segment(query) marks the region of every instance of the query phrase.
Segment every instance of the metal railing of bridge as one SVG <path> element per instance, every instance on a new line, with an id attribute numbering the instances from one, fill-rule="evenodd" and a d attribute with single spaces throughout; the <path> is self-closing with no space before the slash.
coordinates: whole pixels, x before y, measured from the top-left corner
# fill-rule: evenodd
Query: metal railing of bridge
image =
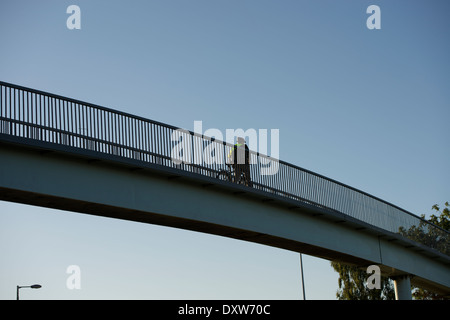
<path id="1" fill-rule="evenodd" d="M 0 133 L 17 137 L 79 148 L 173 168 L 213 178 L 222 170 L 226 170 L 227 156 L 233 145 L 211 139 L 190 131 L 184 131 L 184 136 L 180 141 L 188 141 L 193 151 L 183 163 L 177 163 L 172 160 L 171 153 L 178 142 L 173 139 L 176 127 L 89 103 L 0 81 Z M 251 163 L 250 172 L 253 188 L 266 192 L 312 205 L 332 210 L 393 233 L 398 233 L 412 240 L 450 256 L 449 232 L 407 211 L 362 191 L 297 166 L 281 161 L 277 161 L 277 173 L 270 175 L 261 174 L 271 158 L 250 150 Z M 205 154 L 214 160 L 205 159 Z M 211 152 L 204 152 L 205 148 Z"/>

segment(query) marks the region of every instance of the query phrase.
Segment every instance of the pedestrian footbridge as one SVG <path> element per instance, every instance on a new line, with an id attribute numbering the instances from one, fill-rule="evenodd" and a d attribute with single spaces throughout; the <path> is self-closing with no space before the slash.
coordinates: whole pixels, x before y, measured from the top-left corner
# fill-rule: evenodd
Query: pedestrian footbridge
<path id="1" fill-rule="evenodd" d="M 363 267 L 375 264 L 380 266 L 382 274 L 392 277 L 396 281 L 399 298 L 411 298 L 407 288 L 410 283 L 450 296 L 450 240 L 448 232 L 392 204 L 357 189 L 294 165 L 251 151 L 251 169 L 252 187 L 218 179 L 218 173 L 226 168 L 226 157 L 232 145 L 168 125 L 100 106 L 0 81 L 0 199 L 15 202 L 203 232 L 268 245 Z M 188 145 L 195 150 L 208 150 L 205 154 L 215 160 L 196 161 L 194 152 L 184 154 L 177 148 Z M 277 168 L 271 174 L 267 174 L 267 167 Z M 181 158 L 174 160 L 174 149 Z"/>

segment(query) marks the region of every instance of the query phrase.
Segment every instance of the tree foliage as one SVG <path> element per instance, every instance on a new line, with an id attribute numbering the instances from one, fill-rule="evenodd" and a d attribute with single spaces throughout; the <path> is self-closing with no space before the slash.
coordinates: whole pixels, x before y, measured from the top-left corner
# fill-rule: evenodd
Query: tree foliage
<path id="1" fill-rule="evenodd" d="M 425 215 L 421 215 L 422 219 L 417 226 L 413 225 L 408 229 L 401 227 L 399 229 L 399 233 L 405 237 L 431 248 L 435 249 L 440 252 L 450 256 L 450 240 L 446 231 L 450 231 L 450 216 L 449 203 L 446 201 L 445 206 L 441 213 L 440 208 L 437 204 L 432 206 L 432 209 L 438 212 L 439 216 L 432 214 L 427 222 L 425 219 Z M 431 226 L 428 222 L 432 222 Z"/>
<path id="2" fill-rule="evenodd" d="M 336 297 L 340 300 L 393 300 L 395 296 L 393 282 L 389 278 L 381 277 L 381 289 L 369 289 L 366 284 L 369 274 L 363 269 L 343 264 L 336 262 L 332 262 L 331 264 L 335 271 L 339 273 L 339 278 L 338 280 L 339 288 L 336 293 Z"/>
<path id="3" fill-rule="evenodd" d="M 340 300 L 390 300 L 395 298 L 395 294 L 393 281 L 386 277 L 381 277 L 381 289 L 369 289 L 367 286 L 367 281 L 369 274 L 363 269 L 342 264 L 338 262 L 332 262 L 331 264 L 335 271 L 339 273 L 339 277 L 338 281 L 339 287 L 336 293 L 336 297 Z M 446 201 L 444 210 L 440 211 L 440 207 L 436 204 L 431 207 L 440 215 L 432 214 L 428 220 L 434 225 L 430 225 L 425 219 L 425 215 L 422 215 L 423 220 L 419 222 L 418 226 L 414 225 L 407 229 L 403 227 L 399 227 L 399 233 L 412 240 L 430 247 L 450 256 L 450 249 L 448 233 L 444 231 L 450 231 L 450 204 Z M 412 295 L 414 299 L 423 299 L 427 300 L 436 299 L 444 299 L 435 293 L 416 287 L 412 287 Z"/>
<path id="4" fill-rule="evenodd" d="M 413 240 L 423 240 L 433 248 L 445 254 L 450 255 L 450 249 L 448 233 L 446 233 L 441 230 L 435 229 L 430 230 L 426 233 L 423 229 L 419 228 L 414 229 L 410 228 L 405 235 L 406 235 Z M 439 215 L 432 214 L 428 220 L 428 221 L 441 228 L 447 231 L 450 231 L 450 206 L 449 202 L 446 202 L 441 212 L 439 205 L 435 204 L 431 208 L 436 211 Z M 421 300 L 441 300 L 445 298 L 433 292 L 417 287 L 413 287 L 412 295 L 414 299 Z M 422 215 L 423 219 L 424 215 Z"/>

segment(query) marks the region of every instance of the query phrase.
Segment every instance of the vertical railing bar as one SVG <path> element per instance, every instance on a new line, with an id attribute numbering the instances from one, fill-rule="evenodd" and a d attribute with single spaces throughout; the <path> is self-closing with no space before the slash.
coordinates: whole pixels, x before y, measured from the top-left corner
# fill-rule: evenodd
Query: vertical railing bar
<path id="1" fill-rule="evenodd" d="M 31 122 L 33 125 L 37 123 L 34 123 L 38 121 L 36 119 L 37 117 L 37 95 L 36 93 L 32 93 L 32 106 L 31 110 L 32 122 Z M 36 131 L 34 126 L 33 126 L 29 129 L 31 129 L 30 133 L 31 133 L 33 139 L 35 139 L 35 133 Z"/>
<path id="2" fill-rule="evenodd" d="M 69 144 L 70 146 L 75 147 L 76 146 L 74 133 L 73 130 L 75 122 L 75 118 L 72 114 L 76 111 L 72 109 L 72 102 L 70 101 L 65 101 L 65 106 L 67 121 L 67 130 L 69 133 Z"/>
<path id="3" fill-rule="evenodd" d="M 125 132 L 127 149 L 127 157 L 131 157 L 131 151 L 130 147 L 132 147 L 132 143 L 131 124 L 131 120 L 129 117 L 125 116 L 124 115 L 125 121 L 126 130 Z"/>
<path id="4" fill-rule="evenodd" d="M 41 124 L 41 135 L 40 137 L 41 141 L 46 141 L 46 129 L 45 131 L 46 123 L 46 100 L 47 96 L 45 95 L 41 95 L 41 109 L 40 111 L 42 116 L 40 126 Z"/>
<path id="5" fill-rule="evenodd" d="M 138 119 L 136 119 L 137 125 L 137 142 L 139 153 L 138 151 L 139 160 L 142 161 L 143 159 L 142 139 L 143 131 L 142 127 L 143 125 L 142 121 Z"/>
<path id="6" fill-rule="evenodd" d="M 88 141 L 87 137 L 89 136 L 89 131 L 88 133 L 89 128 L 88 121 L 87 117 L 88 117 L 87 113 L 87 109 L 85 105 L 83 104 L 81 104 L 82 116 L 82 121 L 83 125 L 82 128 L 82 132 L 81 134 L 83 138 L 84 149 L 87 149 L 88 147 Z"/>
<path id="7" fill-rule="evenodd" d="M 148 154 L 146 153 L 147 149 L 146 139 L 147 125 L 147 121 L 142 121 L 141 126 L 142 124 L 142 139 L 141 146 L 142 144 L 142 149 L 144 152 L 142 154 L 142 161 L 148 162 L 147 161 Z"/>
<path id="8" fill-rule="evenodd" d="M 74 128 L 78 127 L 77 126 L 77 114 L 78 110 L 77 109 L 73 107 L 73 102 L 71 101 L 67 101 L 67 125 L 68 123 L 67 131 L 69 131 L 70 135 L 70 146 L 73 147 L 77 147 L 78 137 L 73 134 L 76 134 L 77 132 Z"/>
<path id="9" fill-rule="evenodd" d="M 130 118 L 132 125 L 131 131 L 133 136 L 133 148 L 138 149 L 139 149 L 138 142 L 138 126 L 137 119 L 133 117 L 134 118 Z M 138 153 L 140 153 L 135 150 L 133 152 L 133 159 L 136 159 L 136 152 Z"/>
<path id="10" fill-rule="evenodd" d="M 134 150 L 136 147 L 136 130 L 135 132 L 136 127 L 135 118 L 131 117 L 127 117 L 129 118 L 131 135 L 131 148 L 133 148 L 134 149 L 130 150 L 131 154 L 131 158 L 135 159 L 135 150 Z"/>
<path id="11" fill-rule="evenodd" d="M 120 154 L 120 149 L 119 144 L 120 146 L 119 139 L 120 141 L 119 134 L 119 128 L 118 120 L 119 122 L 118 115 L 114 113 L 110 113 L 111 118 L 114 123 L 114 128 L 113 132 L 114 138 L 114 142 L 116 145 L 117 150 L 116 151 L 115 153 L 118 155 Z"/>
<path id="12" fill-rule="evenodd" d="M 121 157 L 122 155 L 123 150 L 122 137 L 123 137 L 122 134 L 122 116 L 119 114 L 114 114 L 115 117 L 117 117 L 117 126 L 118 124 L 117 131 L 117 136 L 119 148 L 118 151 L 120 152 L 118 153 Z"/>
<path id="13" fill-rule="evenodd" d="M 170 166 L 171 162 L 170 157 L 170 151 L 168 150 L 169 148 L 170 142 L 169 128 L 165 126 L 164 127 L 164 132 L 165 130 L 164 137 L 164 149 L 165 147 L 164 155 L 170 159 L 168 161 L 166 157 L 166 166 Z"/>
<path id="14" fill-rule="evenodd" d="M 121 120 L 121 130 L 120 130 L 122 138 L 121 142 L 123 154 L 124 157 L 126 157 L 126 125 L 125 120 L 123 115 L 120 116 Z"/>
<path id="15" fill-rule="evenodd" d="M 20 90 L 21 95 L 21 99 L 19 99 L 19 106 L 20 104 L 19 111 L 19 119 L 22 123 L 21 125 L 20 123 L 20 128 L 19 135 L 22 137 L 24 137 L 24 133 L 25 129 L 24 125 L 25 119 L 24 115 L 25 113 L 24 90 Z"/>
<path id="16" fill-rule="evenodd" d="M 47 100 L 46 104 L 45 109 L 47 113 L 47 118 L 45 128 L 45 132 L 46 132 L 45 136 L 45 141 L 46 141 L 50 142 L 51 138 L 50 139 L 51 131 L 51 124 L 50 120 L 51 108 L 50 109 L 51 103 L 51 97 L 47 96 Z"/>
<path id="17" fill-rule="evenodd" d="M 81 137 L 80 133 L 81 121 L 81 110 L 78 103 L 72 103 L 71 106 L 74 110 L 75 116 L 74 115 L 75 124 L 75 128 L 73 128 L 74 132 L 76 135 L 76 141 L 75 146 L 81 148 L 82 148 Z"/>
<path id="18" fill-rule="evenodd" d="M 87 145 L 88 129 L 86 108 L 84 104 L 80 104 L 81 112 L 81 120 L 82 124 L 81 128 L 81 132 L 80 132 L 83 143 L 83 148 L 86 149 L 87 149 Z"/>
<path id="19" fill-rule="evenodd" d="M 128 137 L 129 142 L 127 143 L 129 143 L 128 148 L 129 146 L 129 158 L 133 158 L 133 150 L 132 150 L 134 142 L 133 131 L 133 119 L 127 116 L 126 117 L 128 125 L 128 131 L 129 139 Z"/>
<path id="20" fill-rule="evenodd" d="M 26 138 L 30 138 L 29 130 L 30 126 L 30 102 L 31 92 L 27 91 L 26 92 L 26 102 L 27 100 L 26 107 Z"/>
<path id="21" fill-rule="evenodd" d="M 151 125 L 152 133 L 152 148 L 153 158 L 152 158 L 154 163 L 156 163 L 158 162 L 157 153 L 157 137 L 156 126 L 153 122 Z"/>
<path id="22" fill-rule="evenodd" d="M 40 93 L 38 96 L 39 113 L 38 111 L 38 115 L 39 117 L 38 119 L 38 123 L 36 123 L 40 126 L 38 130 L 38 135 L 37 139 L 40 140 L 42 139 L 42 125 L 43 121 L 42 119 L 43 115 L 42 108 L 43 103 L 42 102 L 43 97 Z"/>
<path id="23" fill-rule="evenodd" d="M 96 143 L 96 151 L 101 152 L 103 152 L 104 148 L 103 147 L 104 145 L 102 137 L 102 131 L 103 123 L 104 123 L 101 119 L 101 113 L 102 115 L 101 109 L 96 108 L 94 111 L 96 123 L 94 124 L 95 130 L 95 136 L 98 140 Z"/>
<path id="24" fill-rule="evenodd" d="M 107 120 L 104 117 L 104 112 L 102 109 L 98 109 L 97 112 L 97 121 L 98 131 L 97 131 L 99 142 L 98 150 L 103 153 L 107 153 L 107 150 L 105 141 L 106 141 L 104 128 L 105 128 Z"/>
<path id="25" fill-rule="evenodd" d="M 85 113 L 86 112 L 85 107 L 83 104 L 79 104 L 79 107 L 81 111 L 81 116 L 80 120 L 81 124 L 80 130 L 81 140 L 83 145 L 82 148 L 85 149 L 87 148 L 87 142 L 86 138 L 87 134 L 87 127 Z"/>
<path id="26" fill-rule="evenodd" d="M 47 97 L 47 108 L 46 106 L 47 112 L 47 116 L 46 133 L 47 131 L 46 137 L 46 141 L 51 142 L 52 125 L 51 122 L 51 112 L 52 112 L 51 108 L 52 102 L 52 98 L 48 96 Z"/>
<path id="27" fill-rule="evenodd" d="M 161 129 L 159 125 L 156 125 L 157 132 L 156 143 L 157 141 L 157 146 L 156 150 L 157 149 L 156 153 L 158 156 L 158 164 L 162 164 L 159 162 L 161 162 L 160 151 L 160 135 L 161 137 L 160 131 Z"/>
<path id="28" fill-rule="evenodd" d="M 34 109 L 33 124 L 36 125 L 40 124 L 39 123 L 39 110 L 38 112 L 39 104 L 39 100 L 40 98 L 38 93 L 35 93 L 34 96 Z M 34 125 L 32 131 L 33 137 L 33 139 L 37 139 L 39 134 L 39 129 L 35 126 Z"/>
<path id="29" fill-rule="evenodd" d="M 164 161 L 162 157 L 161 157 L 163 154 L 162 136 L 163 136 L 162 132 L 162 128 L 159 124 L 158 126 L 158 148 L 159 164 L 163 165 L 164 163 Z"/>
<path id="30" fill-rule="evenodd" d="M 127 116 L 128 127 L 129 141 L 129 157 L 132 158 L 134 157 L 134 152 L 132 148 L 134 148 L 134 135 L 133 131 L 134 129 L 133 118 Z"/>
<path id="31" fill-rule="evenodd" d="M 11 94 L 11 89 L 13 88 L 9 87 L 8 90 L 9 88 L 9 96 L 8 94 L 9 98 L 8 100 L 9 102 L 9 118 L 13 119 L 12 118 L 12 109 Z M 12 129 L 11 132 L 12 134 Z"/>
<path id="32" fill-rule="evenodd" d="M 116 145 L 116 155 L 120 155 L 121 154 L 120 139 L 120 122 L 119 115 L 117 114 L 111 113 L 111 115 L 114 121 L 114 128 L 115 126 L 114 134 L 114 138 Z"/>
<path id="33" fill-rule="evenodd" d="M 40 125 L 40 116 L 41 118 L 40 109 L 40 98 L 41 100 L 40 94 L 36 94 L 35 97 L 35 103 L 36 101 L 35 108 L 35 125 Z M 34 139 L 39 139 L 40 131 L 40 129 L 36 127 L 33 130 Z"/>
<path id="34" fill-rule="evenodd" d="M 1 105 L 2 103 L 1 110 L 1 116 L 6 118 L 7 116 L 7 87 L 3 86 L 0 87 L 1 88 L 0 93 L 1 91 Z"/>
<path id="35" fill-rule="evenodd" d="M 133 147 L 132 154 L 132 158 L 135 159 L 136 157 L 136 150 L 134 149 L 138 149 L 137 144 L 137 125 L 136 120 L 134 117 L 130 117 L 131 128 L 132 142 L 132 149 Z"/>
<path id="36" fill-rule="evenodd" d="M 123 139 L 122 143 L 124 147 L 123 148 L 123 155 L 126 159 L 128 153 L 128 149 L 127 148 L 128 144 L 127 127 L 127 120 L 125 116 L 123 114 L 122 117 L 122 122 L 123 126 L 122 131 Z"/>
<path id="37" fill-rule="evenodd" d="M 141 151 L 140 156 L 140 160 L 142 161 L 143 159 L 142 154 L 143 156 L 142 150 L 143 152 L 144 144 L 144 128 L 145 124 L 143 121 L 139 120 L 138 119 L 139 127 L 139 138 L 138 136 L 139 144 L 139 150 Z"/>
<path id="38" fill-rule="evenodd" d="M 140 160 L 143 161 L 144 159 L 143 155 L 145 154 L 143 152 L 145 147 L 144 142 L 145 138 L 144 140 L 145 123 L 144 121 L 138 120 L 139 126 L 139 142 L 140 156 Z"/>
<path id="39" fill-rule="evenodd" d="M 123 129 L 122 131 L 123 124 L 122 126 L 123 122 L 122 115 L 118 114 L 115 114 L 113 115 L 117 117 L 117 142 L 119 145 L 119 154 L 121 157 L 123 150 L 123 141 L 122 143 L 123 137 Z"/>
<path id="40" fill-rule="evenodd" d="M 144 123 L 144 131 L 145 129 L 144 138 L 144 148 L 146 152 L 150 152 L 149 151 L 149 123 L 150 122 L 146 121 Z M 146 162 L 150 161 L 149 160 L 149 154 L 147 153 L 146 158 Z"/>
<path id="41" fill-rule="evenodd" d="M 110 144 L 114 143 L 114 122 L 109 111 L 105 111 L 106 117 L 108 120 L 108 124 L 109 126 L 104 129 L 107 130 L 107 139 L 110 143 L 109 144 L 109 150 L 113 151 L 113 148 L 116 148 Z"/>
<path id="42" fill-rule="evenodd" d="M 21 90 L 19 89 L 17 89 L 17 105 L 16 116 L 16 120 L 19 121 L 15 123 L 16 136 L 20 136 L 21 132 L 20 127 L 21 127 L 20 123 L 21 117 L 20 111 L 21 109 L 21 105 L 20 94 Z"/>
<path id="43" fill-rule="evenodd" d="M 51 135 L 52 131 L 51 122 L 51 111 L 52 113 L 51 106 L 51 102 L 52 98 L 48 96 L 47 97 L 47 104 L 46 109 L 47 113 L 47 117 L 46 130 L 45 128 L 46 133 L 46 137 L 45 141 L 51 142 Z"/>
<path id="44" fill-rule="evenodd" d="M 100 128 L 101 136 L 101 140 L 104 141 L 108 141 L 106 134 L 106 128 L 108 120 L 105 117 L 105 111 L 103 110 L 99 110 L 100 115 L 99 120 L 101 124 L 102 124 Z M 103 151 L 105 152 L 106 149 L 105 148 L 106 146 L 104 142 L 103 143 Z"/>
<path id="45" fill-rule="evenodd" d="M 114 131 L 115 127 L 114 122 L 112 116 L 110 112 L 105 111 L 106 117 L 108 119 L 107 121 L 109 126 L 107 128 L 107 141 L 111 142 L 110 143 L 108 147 L 110 151 L 111 154 L 114 154 L 114 150 L 115 146 L 111 145 L 115 143 L 114 137 L 115 137 Z"/>
<path id="46" fill-rule="evenodd" d="M 114 135 L 114 122 L 112 118 L 111 114 L 109 111 L 105 111 L 109 126 L 107 127 L 108 137 L 108 141 L 110 142 L 109 147 L 111 154 L 114 154 L 114 149 L 116 147 L 111 144 L 115 144 Z"/>
<path id="47" fill-rule="evenodd" d="M 46 133 L 47 131 L 46 137 L 46 141 L 51 142 L 53 142 L 52 137 L 53 132 L 52 115 L 52 102 L 53 98 L 48 96 L 47 103 L 47 118 Z"/>
<path id="48" fill-rule="evenodd" d="M 154 128 L 154 124 L 150 122 L 149 125 L 149 151 L 151 154 L 149 161 L 152 163 L 156 162 L 155 161 L 154 154 Z"/>
<path id="49" fill-rule="evenodd" d="M 135 118 L 131 118 L 133 125 L 133 132 L 132 130 L 134 137 L 134 148 L 140 150 L 138 140 L 139 138 L 138 125 L 139 127 L 138 120 Z M 134 158 L 136 159 L 136 152 L 135 150 L 133 157 Z M 139 152 L 138 153 L 139 155 Z"/>
<path id="50" fill-rule="evenodd" d="M 128 122 L 129 118 L 124 115 L 123 116 L 124 130 L 123 135 L 124 133 L 124 142 L 125 150 L 124 148 L 125 153 L 125 157 L 129 157 L 129 144 L 130 146 L 129 139 L 130 139 Z"/>
<path id="51" fill-rule="evenodd" d="M 60 109 L 62 125 L 62 130 L 66 132 L 68 132 L 68 122 L 66 108 L 66 101 L 64 100 L 60 100 Z M 70 144 L 68 139 L 65 141 Z M 69 136 L 67 137 L 68 138 L 69 138 Z"/>
<path id="52" fill-rule="evenodd" d="M 12 107 L 12 114 L 11 119 L 14 120 L 16 119 L 16 100 L 15 96 L 16 94 L 16 90 L 17 89 L 13 88 L 13 95 L 12 100 L 13 98 L 13 103 L 11 103 Z M 12 122 L 11 125 L 12 127 L 11 134 L 16 135 L 16 131 L 15 129 L 16 127 L 15 122 Z"/>
<path id="53" fill-rule="evenodd" d="M 13 88 L 13 94 L 12 99 L 13 97 L 12 110 L 12 115 L 11 119 L 14 120 L 16 120 L 16 90 L 17 89 Z M 16 126 L 14 121 L 10 124 L 12 125 L 12 129 L 11 131 L 13 135 L 16 135 L 16 129 L 15 131 Z"/>
<path id="54" fill-rule="evenodd" d="M 71 128 L 70 127 L 70 132 L 73 139 L 72 138 L 71 146 L 76 147 L 77 147 L 78 141 L 78 137 L 76 136 L 77 132 L 77 128 L 78 118 L 77 114 L 78 112 L 77 108 L 74 107 L 74 103 L 70 100 L 68 103 L 68 108 L 70 124 Z"/>
<path id="55" fill-rule="evenodd" d="M 68 137 L 67 142 L 69 146 L 72 146 L 72 139 L 73 135 L 70 133 L 72 133 L 70 129 L 71 128 L 72 118 L 70 113 L 69 102 L 67 101 L 63 101 L 63 109 L 65 120 L 65 129 L 68 133 Z"/>
<path id="56" fill-rule="evenodd" d="M 113 119 L 110 112 L 106 111 L 104 111 L 106 119 L 107 119 L 108 126 L 106 127 L 105 128 L 105 138 L 109 143 L 108 147 L 111 153 L 113 153 L 113 148 L 114 150 L 115 146 L 111 145 L 115 143 L 114 138 L 114 128 L 115 128 Z"/>
<path id="57" fill-rule="evenodd" d="M 61 112 L 61 99 L 57 99 L 57 108 L 56 106 L 54 107 L 58 109 L 58 116 L 57 123 L 58 121 L 57 129 L 63 131 L 63 118 Z M 58 136 L 59 137 L 59 141 L 62 145 L 63 139 L 63 134 L 60 132 Z"/>
<path id="58" fill-rule="evenodd" d="M 131 119 L 132 125 L 132 131 L 134 148 L 138 150 L 139 150 L 138 137 L 139 132 L 138 131 L 138 125 L 139 127 L 138 121 L 136 118 L 132 117 Z M 133 152 L 133 159 L 137 159 L 136 158 L 139 154 L 139 152 L 135 150 Z"/>
<path id="59" fill-rule="evenodd" d="M 150 152 L 151 152 L 151 137 L 152 139 L 151 132 L 152 124 L 149 122 L 147 122 L 147 151 Z M 149 155 L 148 160 L 148 162 L 151 162 L 151 155 Z"/>
<path id="60" fill-rule="evenodd" d="M 52 143 L 56 143 L 56 134 L 55 111 L 55 102 L 56 102 L 54 97 L 51 97 L 51 111 L 50 115 L 51 123 L 51 137 L 50 139 Z"/>
<path id="61" fill-rule="evenodd" d="M 149 150 L 149 123 L 150 122 L 146 121 L 144 123 L 144 131 L 145 129 L 144 138 L 144 147 L 146 152 L 150 151 Z M 146 162 L 149 162 L 149 155 L 147 152 L 146 157 Z"/>
<path id="62" fill-rule="evenodd" d="M 123 136 L 123 116 L 121 115 L 117 115 L 118 117 L 118 130 L 120 150 L 120 155 L 123 156 Z"/>
<path id="63" fill-rule="evenodd" d="M 166 145 L 165 141 L 166 137 L 166 128 L 165 126 L 161 126 L 162 128 L 162 135 L 161 139 L 162 147 L 162 155 L 164 156 L 163 161 L 164 161 L 164 165 L 167 166 L 167 164 L 165 156 L 167 155 L 166 152 Z"/>
<path id="64" fill-rule="evenodd" d="M 98 139 L 97 134 L 98 126 L 94 125 L 96 124 L 96 111 L 99 109 L 95 109 L 89 106 L 90 114 L 90 118 L 91 134 L 90 138 L 92 143 L 91 147 L 93 151 L 98 151 L 97 149 Z"/>
<path id="65" fill-rule="evenodd" d="M 51 128 L 50 121 L 50 112 L 51 114 L 50 106 L 50 102 L 51 98 L 48 96 L 46 96 L 47 100 L 46 98 L 44 108 L 44 113 L 46 113 L 45 120 L 44 118 L 45 126 L 44 125 L 45 129 L 44 128 L 45 136 L 44 141 L 50 141 L 50 132 L 49 128 Z"/>
<path id="66" fill-rule="evenodd" d="M 124 116 L 125 126 L 125 144 L 127 148 L 127 157 L 130 157 L 130 149 L 129 149 L 131 145 L 131 141 L 130 124 L 130 118 L 126 116 Z"/>
<path id="67" fill-rule="evenodd" d="M 161 164 L 164 165 L 165 163 L 164 157 L 161 156 L 164 156 L 163 135 L 164 137 L 163 128 L 161 125 L 158 125 L 159 129 L 159 147 L 160 145 L 159 153 L 158 153 L 160 156 Z"/>
<path id="68" fill-rule="evenodd" d="M 156 164 L 157 162 L 156 151 L 157 149 L 156 128 L 154 123 L 151 123 L 150 129 L 151 131 L 151 146 L 152 158 L 152 162 Z"/>
<path id="69" fill-rule="evenodd" d="M 3 90 L 4 86 L 0 84 L 0 116 L 3 117 Z M 1 128 L 3 128 L 3 123 L 2 126 Z M 1 133 L 3 133 L 2 131 Z"/>

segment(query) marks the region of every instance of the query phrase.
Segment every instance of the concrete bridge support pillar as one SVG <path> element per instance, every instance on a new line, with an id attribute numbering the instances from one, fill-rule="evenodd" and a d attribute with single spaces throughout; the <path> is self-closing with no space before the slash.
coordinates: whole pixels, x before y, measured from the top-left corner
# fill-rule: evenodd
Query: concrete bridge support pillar
<path id="1" fill-rule="evenodd" d="M 409 275 L 402 275 L 404 276 L 395 277 L 394 279 L 395 295 L 396 300 L 412 300 L 411 286 L 410 277 Z"/>

